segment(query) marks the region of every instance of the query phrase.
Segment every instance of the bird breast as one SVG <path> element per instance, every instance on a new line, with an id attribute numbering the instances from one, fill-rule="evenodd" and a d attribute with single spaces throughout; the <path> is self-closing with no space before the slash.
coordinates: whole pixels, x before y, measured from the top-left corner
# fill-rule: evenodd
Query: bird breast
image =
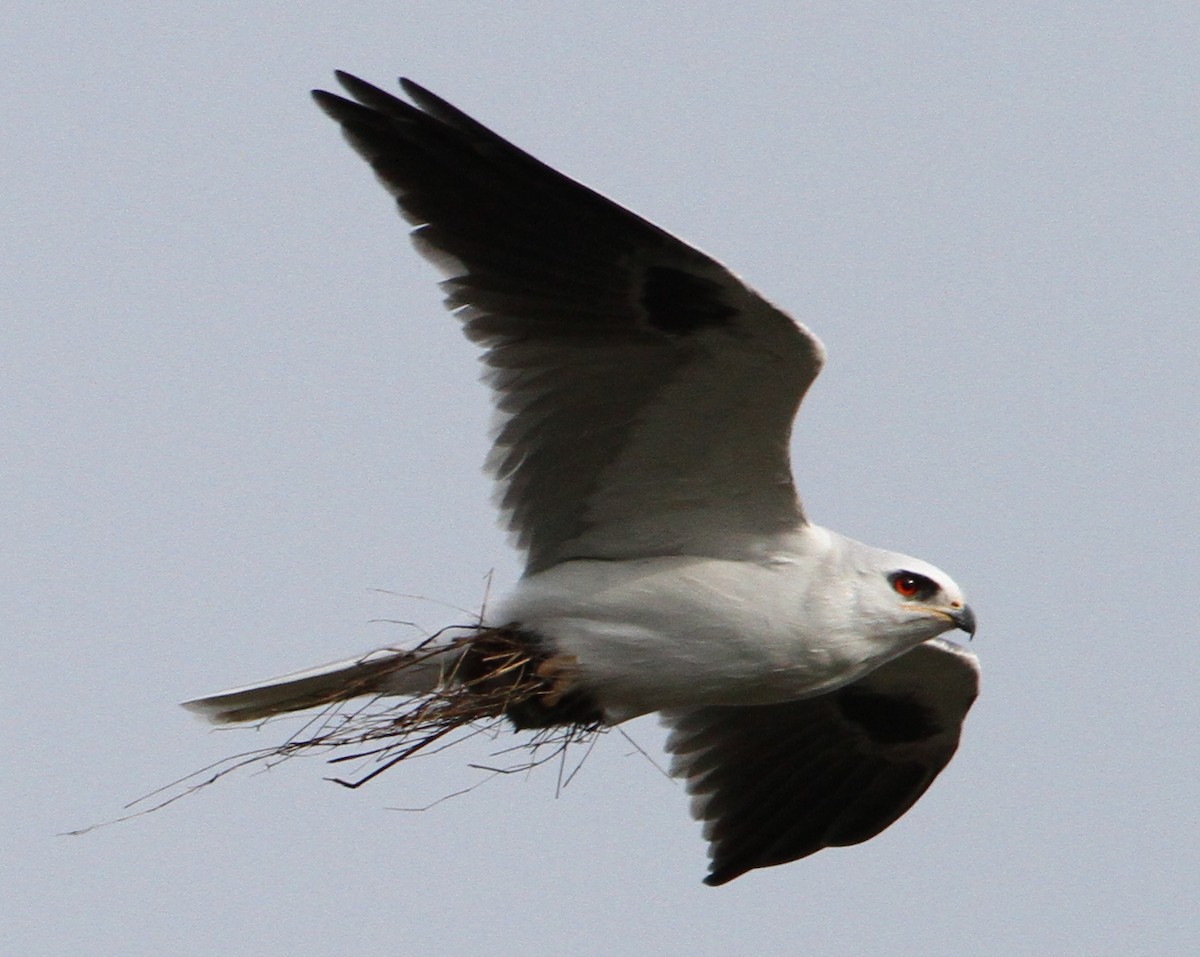
<path id="1" fill-rule="evenodd" d="M 523 580 L 508 601 L 489 617 L 492 625 L 511 625 L 536 634 L 557 653 L 576 660 L 578 679 L 614 722 L 652 711 L 709 704 L 763 704 L 803 697 L 859 677 L 862 645 L 824 621 L 829 602 L 807 600 L 814 575 L 811 562 L 801 557 L 752 562 L 691 556 L 674 556 L 615 561 L 577 560 L 565 562 Z"/>

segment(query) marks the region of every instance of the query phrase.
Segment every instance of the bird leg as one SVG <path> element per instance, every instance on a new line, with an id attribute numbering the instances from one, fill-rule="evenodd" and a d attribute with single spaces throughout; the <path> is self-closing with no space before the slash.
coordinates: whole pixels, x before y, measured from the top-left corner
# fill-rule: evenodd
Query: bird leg
<path id="1" fill-rule="evenodd" d="M 542 702 L 546 708 L 554 708 L 573 687 L 579 675 L 578 659 L 574 656 L 560 653 L 541 661 L 535 668 L 535 675 L 547 683 L 546 689 L 540 695 Z"/>

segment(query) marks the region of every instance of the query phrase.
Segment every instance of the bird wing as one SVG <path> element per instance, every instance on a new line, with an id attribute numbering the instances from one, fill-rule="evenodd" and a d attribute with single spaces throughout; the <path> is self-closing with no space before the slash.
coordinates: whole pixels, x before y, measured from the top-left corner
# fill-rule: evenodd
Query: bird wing
<path id="1" fill-rule="evenodd" d="M 500 505 L 532 572 L 571 558 L 625 558 L 679 553 L 742 558 L 766 537 L 804 524 L 789 465 L 790 427 L 801 398 L 821 367 L 824 350 L 817 339 L 708 256 L 518 149 L 449 104 L 410 81 L 401 80 L 411 104 L 344 73 L 337 77 L 355 101 L 320 90 L 313 95 L 396 198 L 419 250 L 444 272 L 447 301 L 471 339 L 481 344 L 500 419 L 488 466 L 499 482 Z"/>
<path id="2" fill-rule="evenodd" d="M 720 885 L 752 869 L 794 861 L 827 847 L 851 845 L 872 838 L 898 819 L 925 791 L 955 753 L 964 718 L 977 694 L 979 670 L 975 656 L 951 642 L 936 638 L 925 642 L 853 683 L 812 698 L 766 706 L 713 706 L 663 715 L 671 731 L 666 748 L 673 754 L 671 773 L 684 779 L 692 801 L 692 815 L 703 822 L 712 861 L 706 884 Z"/>

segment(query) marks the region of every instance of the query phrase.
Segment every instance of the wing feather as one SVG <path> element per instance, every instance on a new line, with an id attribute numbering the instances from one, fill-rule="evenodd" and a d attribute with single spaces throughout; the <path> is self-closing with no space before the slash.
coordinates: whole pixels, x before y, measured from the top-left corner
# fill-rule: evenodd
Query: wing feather
<path id="1" fill-rule="evenodd" d="M 663 716 L 672 731 L 666 748 L 674 755 L 671 773 L 686 780 L 694 816 L 703 821 L 712 861 L 706 884 L 722 884 L 752 869 L 790 862 L 827 847 L 857 844 L 876 835 L 902 816 L 925 791 L 955 753 L 963 720 L 978 692 L 978 667 L 974 656 L 944 639 L 931 639 L 842 689 L 794 702 L 754 707 L 707 707 Z"/>
<path id="2" fill-rule="evenodd" d="M 445 273 L 446 300 L 470 338 L 483 346 L 499 417 L 489 468 L 500 483 L 500 504 L 533 571 L 576 557 L 622 558 L 669 554 L 709 554 L 736 558 L 741 544 L 795 528 L 805 520 L 792 484 L 788 445 L 795 410 L 824 359 L 820 342 L 706 255 L 518 149 L 440 98 L 408 80 L 401 81 L 410 103 L 344 73 L 337 76 L 354 100 L 317 90 L 313 95 L 396 198 L 419 249 Z"/>

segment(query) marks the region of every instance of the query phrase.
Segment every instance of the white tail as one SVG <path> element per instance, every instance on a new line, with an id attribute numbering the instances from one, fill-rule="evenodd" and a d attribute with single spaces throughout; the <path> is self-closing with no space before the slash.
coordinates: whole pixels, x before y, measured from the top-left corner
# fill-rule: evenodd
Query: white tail
<path id="1" fill-rule="evenodd" d="M 182 706 L 216 723 L 232 723 L 261 720 L 280 714 L 326 705 L 364 695 L 414 695 L 435 691 L 450 674 L 463 650 L 461 645 L 447 646 L 441 640 L 436 646 L 424 646 L 411 651 L 379 650 L 358 658 L 337 662 L 184 702 Z"/>

